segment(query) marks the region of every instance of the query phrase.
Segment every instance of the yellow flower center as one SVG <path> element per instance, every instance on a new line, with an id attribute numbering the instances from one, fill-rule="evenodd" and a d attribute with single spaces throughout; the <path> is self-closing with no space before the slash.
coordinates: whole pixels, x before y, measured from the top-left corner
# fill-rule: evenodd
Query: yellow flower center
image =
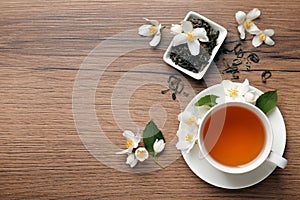
<path id="1" fill-rule="evenodd" d="M 266 36 L 264 35 L 266 34 L 261 34 L 259 37 L 260 42 L 261 41 L 265 41 Z"/>
<path id="2" fill-rule="evenodd" d="M 157 28 L 154 26 L 150 26 L 152 27 L 149 27 L 150 34 L 153 35 L 157 32 Z"/>
<path id="3" fill-rule="evenodd" d="M 138 155 L 138 156 L 142 157 L 145 153 L 145 151 L 140 151 L 139 149 L 137 153 Z"/>
<path id="4" fill-rule="evenodd" d="M 232 98 L 237 96 L 239 91 L 236 89 L 232 88 L 228 90 L 230 98 L 231 97 Z"/>
<path id="5" fill-rule="evenodd" d="M 190 42 L 194 40 L 195 38 L 193 34 L 191 33 L 193 32 L 189 32 L 188 34 L 187 32 L 187 40 Z"/>
<path id="6" fill-rule="evenodd" d="M 192 125 L 196 122 L 195 121 L 194 117 L 190 117 L 187 121 L 187 124 L 191 126 Z"/>
<path id="7" fill-rule="evenodd" d="M 245 27 L 248 29 L 249 29 L 252 23 L 251 21 L 247 20 L 245 23 Z"/>
<path id="8" fill-rule="evenodd" d="M 193 140 L 194 136 L 191 134 L 187 134 L 185 139 L 187 140 L 185 141 L 191 142 Z"/>
<path id="9" fill-rule="evenodd" d="M 133 145 L 133 140 L 131 139 L 127 139 L 126 144 L 126 148 L 128 148 Z"/>

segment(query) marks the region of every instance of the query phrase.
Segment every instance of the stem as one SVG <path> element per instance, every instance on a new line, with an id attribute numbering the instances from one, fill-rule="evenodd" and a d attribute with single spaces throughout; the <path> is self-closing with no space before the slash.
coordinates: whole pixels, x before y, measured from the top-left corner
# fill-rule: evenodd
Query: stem
<path id="1" fill-rule="evenodd" d="M 153 156 L 151 156 L 153 160 L 155 163 L 163 169 L 166 168 L 162 165 L 161 165 L 157 157 L 155 156 L 152 157 Z"/>

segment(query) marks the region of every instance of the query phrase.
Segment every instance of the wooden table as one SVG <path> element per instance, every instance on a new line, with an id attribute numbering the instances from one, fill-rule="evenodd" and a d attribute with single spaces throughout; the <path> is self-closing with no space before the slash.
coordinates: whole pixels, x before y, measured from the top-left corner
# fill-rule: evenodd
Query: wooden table
<path id="1" fill-rule="evenodd" d="M 0 81 L 0 199 L 172 199 L 187 199 L 191 198 L 206 199 L 260 198 L 265 199 L 300 199 L 300 160 L 299 101 L 300 95 L 299 74 L 300 21 L 299 16 L 300 4 L 297 0 L 281 1 L 210 1 L 206 0 L 200 1 L 140 1 L 100 0 L 86 1 L 74 0 L 60 1 L 15 0 L 0 2 L 0 60 L 1 64 Z M 211 84 L 209 80 L 214 73 L 220 75 L 222 79 L 230 79 L 232 75 L 219 73 L 224 69 L 222 58 L 230 60 L 234 56 L 221 54 L 217 63 L 218 72 L 209 71 L 204 79 L 209 81 L 198 81 L 181 74 L 163 62 L 162 57 L 165 48 L 153 49 L 148 47 L 127 52 L 117 58 L 105 68 L 96 69 L 96 65 L 89 69 L 82 70 L 86 58 L 104 59 L 116 56 L 115 50 L 120 53 L 117 43 L 106 55 L 96 55 L 92 50 L 107 41 L 116 43 L 117 34 L 135 30 L 145 22 L 142 18 L 156 19 L 168 26 L 181 21 L 189 10 L 193 10 L 224 26 L 229 31 L 224 45 L 229 48 L 239 41 L 234 15 L 239 9 L 247 12 L 257 6 L 263 13 L 256 23 L 263 28 L 273 28 L 275 32 L 274 40 L 277 44 L 273 47 L 263 45 L 258 48 L 252 47 L 250 37 L 241 43 L 244 50 L 256 52 L 260 58 L 260 62 L 252 66 L 252 72 L 241 69 L 239 83 L 248 78 L 252 85 L 263 91 L 277 88 L 279 97 L 278 106 L 284 118 L 287 132 L 287 142 L 284 156 L 290 161 L 285 169 L 277 169 L 266 179 L 255 186 L 238 190 L 228 190 L 215 187 L 206 183 L 193 174 L 178 151 L 171 151 L 170 156 L 175 159 L 164 169 L 135 174 L 125 163 L 125 155 L 118 163 L 109 162 L 109 154 L 113 154 L 117 148 L 123 148 L 125 140 L 122 136 L 123 128 L 116 119 L 126 122 L 127 118 L 121 115 L 117 118 L 119 112 L 124 114 L 124 107 L 120 106 L 115 88 L 126 90 L 127 84 L 119 81 L 126 75 L 133 75 L 140 81 L 151 74 L 155 77 L 163 74 L 166 85 L 169 76 L 175 74 L 188 82 L 191 86 L 190 98 L 193 92 L 197 94 Z M 164 110 L 165 123 L 162 129 L 168 143 L 174 139 L 178 126 L 177 116 L 181 110 L 179 100 L 172 101 L 170 92 L 164 95 L 159 92 L 167 87 L 153 83 L 147 83 L 138 87 L 126 103 L 131 120 L 143 128 L 150 119 L 149 111 L 155 104 L 152 118 L 161 117 L 154 109 Z M 87 107 L 93 108 L 98 123 L 114 148 L 106 150 L 107 154 L 95 156 L 84 143 L 85 137 L 79 133 L 83 131 L 77 124 L 82 124 L 76 116 L 81 111 L 89 117 L 84 107 L 80 111 L 74 104 L 78 99 L 74 99 L 79 73 L 86 70 L 85 82 L 96 81 L 96 88 L 92 88 L 95 99 L 87 99 Z M 138 65 L 143 67 L 150 62 L 162 65 L 162 72 L 137 70 Z M 261 82 L 261 74 L 264 69 L 272 70 L 272 76 L 265 84 Z M 137 45 L 143 44 L 151 39 L 132 35 Z M 166 29 L 162 43 L 167 44 L 169 37 Z M 130 37 L 119 42 L 121 47 L 124 41 L 131 42 Z M 83 102 L 86 96 L 81 96 Z M 96 138 L 98 133 L 93 133 Z"/>

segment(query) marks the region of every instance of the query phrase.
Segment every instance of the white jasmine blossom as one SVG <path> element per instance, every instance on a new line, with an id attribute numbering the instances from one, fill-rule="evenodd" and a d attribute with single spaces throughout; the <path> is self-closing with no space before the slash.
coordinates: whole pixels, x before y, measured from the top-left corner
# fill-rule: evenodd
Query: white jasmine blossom
<path id="1" fill-rule="evenodd" d="M 252 10 L 247 14 L 246 13 L 242 11 L 238 11 L 235 15 L 236 20 L 238 24 L 238 30 L 240 34 L 240 38 L 243 39 L 245 39 L 245 31 L 249 32 L 249 33 L 253 34 L 259 30 L 255 24 L 254 25 L 253 20 L 259 17 L 261 13 L 261 12 L 259 9 L 255 8 Z"/>
<path id="2" fill-rule="evenodd" d="M 233 101 L 231 100 L 240 101 L 244 101 L 244 99 L 243 95 L 245 95 L 249 90 L 249 82 L 247 79 L 240 85 L 238 85 L 234 83 L 229 80 L 223 80 L 221 84 L 222 84 L 223 88 L 224 88 L 225 96 L 226 101 Z"/>
<path id="3" fill-rule="evenodd" d="M 165 147 L 165 143 L 163 139 L 157 140 L 159 139 L 156 139 L 153 145 L 154 155 L 155 153 L 155 155 L 163 151 Z"/>
<path id="4" fill-rule="evenodd" d="M 225 101 L 239 101 L 243 102 L 254 103 L 258 97 L 258 96 L 255 91 L 251 91 L 250 88 L 248 79 L 247 79 L 241 84 L 236 84 L 228 80 L 223 80 L 222 83 L 221 83 L 224 89 L 225 95 Z"/>
<path id="5" fill-rule="evenodd" d="M 152 40 L 149 42 L 150 46 L 155 47 L 160 43 L 161 37 L 161 31 L 162 25 L 156 20 L 150 20 L 146 18 L 144 18 L 146 21 L 150 23 L 150 24 L 143 25 L 139 27 L 139 35 L 144 36 L 154 36 Z"/>
<path id="6" fill-rule="evenodd" d="M 176 145 L 176 147 L 179 151 L 180 150 L 185 153 L 189 153 L 192 148 L 193 148 L 195 143 L 197 139 L 197 126 L 188 126 L 187 124 L 183 123 L 180 128 L 177 132 L 178 141 Z"/>
<path id="7" fill-rule="evenodd" d="M 255 34 L 255 35 L 252 41 L 253 46 L 256 47 L 260 46 L 263 42 L 264 43 L 270 46 L 272 46 L 276 43 L 271 39 L 271 36 L 275 35 L 274 34 L 274 30 L 272 29 L 267 29 L 263 31 L 257 30 L 259 31 L 254 32 Z"/>
<path id="8" fill-rule="evenodd" d="M 195 115 L 190 111 L 185 111 L 181 113 L 178 116 L 178 120 L 185 123 L 186 124 L 190 126 L 196 125 L 197 121 L 197 119 Z"/>
<path id="9" fill-rule="evenodd" d="M 246 101 L 244 100 L 244 96 L 249 90 L 249 82 L 247 79 L 240 85 L 238 85 L 234 83 L 229 80 L 223 80 L 221 84 L 222 84 L 223 88 L 224 88 L 225 96 L 226 101 L 233 101 L 231 100 L 238 101 Z"/>
<path id="10" fill-rule="evenodd" d="M 173 27 L 174 27 L 172 31 L 173 33 L 177 33 L 173 40 L 173 46 L 177 46 L 181 44 L 187 43 L 189 49 L 192 55 L 198 55 L 200 52 L 200 44 L 199 40 L 203 42 L 208 42 L 209 40 L 207 36 L 206 30 L 203 28 L 199 28 L 193 29 L 193 26 L 191 22 L 189 21 L 183 21 L 181 25 L 182 30 L 181 33 L 179 27 L 174 25 Z"/>
<path id="11" fill-rule="evenodd" d="M 149 157 L 149 154 L 147 150 L 143 147 L 139 147 L 135 152 L 135 156 L 138 161 L 143 162 L 145 160 Z"/>
<path id="12" fill-rule="evenodd" d="M 177 149 L 180 150 L 185 153 L 189 153 L 192 148 L 193 148 L 195 143 L 197 140 L 197 133 L 200 122 L 201 124 L 201 119 L 209 109 L 209 107 L 205 106 L 193 106 L 191 110 L 186 110 L 178 115 L 178 120 L 181 122 L 179 130 L 177 132 L 178 141 L 176 145 Z"/>
<path id="13" fill-rule="evenodd" d="M 134 133 L 128 130 L 126 130 L 123 132 L 123 136 L 128 140 L 126 140 L 126 144 L 125 145 L 126 149 L 121 151 L 122 152 L 117 152 L 117 154 L 122 154 L 131 153 L 134 148 L 137 148 L 139 143 L 141 139 L 141 137 L 140 133 L 137 133 L 137 135 L 134 135 Z"/>

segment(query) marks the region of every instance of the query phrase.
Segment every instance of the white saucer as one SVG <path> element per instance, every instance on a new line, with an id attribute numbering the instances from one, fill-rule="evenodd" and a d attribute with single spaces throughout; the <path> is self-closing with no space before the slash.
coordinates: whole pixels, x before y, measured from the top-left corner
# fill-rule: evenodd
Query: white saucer
<path id="1" fill-rule="evenodd" d="M 268 161 L 264 162 L 261 166 L 254 170 L 248 173 L 242 174 L 230 174 L 222 172 L 215 168 L 209 163 L 204 159 L 199 160 L 200 151 L 198 145 L 194 145 L 193 149 L 191 150 L 189 154 L 182 154 L 185 161 L 192 171 L 200 178 L 206 182 L 212 185 L 223 188 L 230 189 L 238 189 L 248 187 L 256 184 L 260 182 L 266 178 L 275 170 L 276 166 Z M 286 143 L 286 133 L 285 124 L 280 110 L 276 106 L 275 110 L 270 113 L 268 117 L 270 121 L 274 134 L 272 150 L 280 155 L 283 155 Z M 210 94 L 212 94 L 220 96 L 224 95 L 223 87 L 219 83 L 206 89 L 201 92 L 193 98 L 191 102 L 187 105 L 186 109 L 190 109 L 195 103 L 199 99 L 203 96 Z M 257 93 L 262 94 L 260 90 L 250 86 L 251 89 L 257 91 Z M 239 82 L 234 84 L 240 84 Z"/>

